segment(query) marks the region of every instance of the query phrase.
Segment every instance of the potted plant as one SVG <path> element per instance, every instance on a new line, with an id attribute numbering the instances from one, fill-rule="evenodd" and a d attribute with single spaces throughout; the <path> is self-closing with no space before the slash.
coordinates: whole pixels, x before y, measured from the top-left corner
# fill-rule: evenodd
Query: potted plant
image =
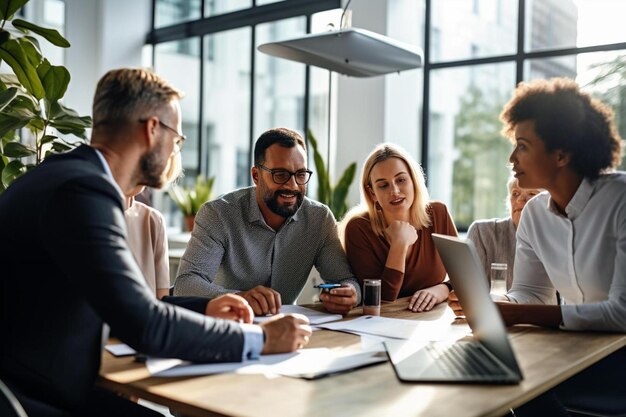
<path id="1" fill-rule="evenodd" d="M 27 0 L 7 0 L 0 2 L 0 65 L 8 65 L 14 74 L 0 74 L 0 192 L 7 188 L 15 179 L 44 160 L 48 154 L 68 151 L 86 141 L 86 128 L 91 127 L 91 117 L 78 115 L 75 111 L 63 105 L 61 101 L 67 89 L 71 77 L 66 67 L 53 65 L 42 55 L 38 40 L 31 34 L 37 34 L 54 45 L 65 48 L 70 46 L 69 42 L 55 30 L 44 28 L 24 20 L 14 18 L 15 13 L 29 1 Z M 34 140 L 32 145 L 22 143 L 18 134 L 23 128 L 32 134 Z M 68 142 L 56 133 L 71 134 L 83 139 L 76 143 Z M 27 158 L 24 163 L 21 158 Z"/>
<path id="2" fill-rule="evenodd" d="M 195 216 L 203 204 L 211 199 L 213 185 L 215 177 L 206 178 L 200 174 L 196 179 L 195 184 L 191 187 L 174 184 L 168 189 L 168 194 L 182 212 L 184 217 L 184 226 L 186 231 L 191 231 L 193 227 Z"/>
<path id="3" fill-rule="evenodd" d="M 351 163 L 343 172 L 339 180 L 334 186 L 330 184 L 329 172 L 326 167 L 322 157 L 318 150 L 317 140 L 309 128 L 307 135 L 313 149 L 314 155 L 314 162 L 316 167 L 318 182 L 318 191 L 317 200 L 322 203 L 327 205 L 334 215 L 336 220 L 339 222 L 348 210 L 347 199 L 347 195 L 356 173 L 356 162 Z"/>

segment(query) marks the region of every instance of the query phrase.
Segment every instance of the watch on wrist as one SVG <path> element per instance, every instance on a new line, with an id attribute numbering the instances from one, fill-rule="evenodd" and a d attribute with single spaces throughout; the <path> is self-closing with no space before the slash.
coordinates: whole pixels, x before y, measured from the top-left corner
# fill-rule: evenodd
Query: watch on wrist
<path id="1" fill-rule="evenodd" d="M 449 292 L 452 292 L 453 290 L 452 284 L 448 281 L 445 281 L 441 283 L 446 286 L 448 288 Z"/>

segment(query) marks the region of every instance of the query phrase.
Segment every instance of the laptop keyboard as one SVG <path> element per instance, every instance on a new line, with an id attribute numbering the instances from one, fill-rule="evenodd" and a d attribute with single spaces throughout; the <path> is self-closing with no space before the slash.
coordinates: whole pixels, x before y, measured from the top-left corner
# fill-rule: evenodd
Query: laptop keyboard
<path id="1" fill-rule="evenodd" d="M 450 345 L 433 343 L 426 346 L 426 350 L 431 357 L 440 368 L 447 373 L 454 376 L 477 377 L 484 376 L 490 378 L 507 375 L 496 362 L 482 351 L 478 345 L 470 343 L 457 343 Z"/>

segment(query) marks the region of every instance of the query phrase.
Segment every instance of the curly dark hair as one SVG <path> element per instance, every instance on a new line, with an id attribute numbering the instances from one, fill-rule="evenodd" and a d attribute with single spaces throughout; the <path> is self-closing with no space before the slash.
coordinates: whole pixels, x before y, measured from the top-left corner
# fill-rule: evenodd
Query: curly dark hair
<path id="1" fill-rule="evenodd" d="M 538 80 L 530 82 L 521 82 L 516 89 L 510 101 L 505 105 L 500 117 L 505 126 L 501 132 L 514 142 L 514 129 L 518 123 L 531 120 L 535 122 L 535 131 L 543 141 L 548 151 L 561 150 L 571 155 L 571 167 L 579 174 L 588 178 L 594 179 L 607 169 L 616 167 L 621 162 L 621 138 L 615 126 L 614 113 L 610 107 L 580 90 L 576 82 L 566 78 L 555 78 L 548 80 Z"/>

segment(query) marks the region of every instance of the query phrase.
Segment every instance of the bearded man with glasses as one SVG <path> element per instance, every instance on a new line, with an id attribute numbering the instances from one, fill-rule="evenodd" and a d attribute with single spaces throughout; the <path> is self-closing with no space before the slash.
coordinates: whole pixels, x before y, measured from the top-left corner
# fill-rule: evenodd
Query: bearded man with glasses
<path id="1" fill-rule="evenodd" d="M 297 132 L 283 127 L 264 132 L 255 143 L 254 162 L 251 173 L 255 186 L 236 190 L 204 205 L 197 215 L 191 239 L 182 258 L 175 288 L 175 295 L 199 295 L 213 297 L 228 293 L 235 293 L 245 298 L 257 315 L 278 314 L 282 304 L 293 304 L 307 281 L 311 269 L 314 265 L 325 281 L 342 285 L 321 296 L 326 310 L 335 313 L 345 314 L 361 300 L 359 286 L 351 271 L 338 237 L 335 218 L 327 206 L 305 197 L 306 185 L 313 173 L 307 169 L 306 143 Z"/>

